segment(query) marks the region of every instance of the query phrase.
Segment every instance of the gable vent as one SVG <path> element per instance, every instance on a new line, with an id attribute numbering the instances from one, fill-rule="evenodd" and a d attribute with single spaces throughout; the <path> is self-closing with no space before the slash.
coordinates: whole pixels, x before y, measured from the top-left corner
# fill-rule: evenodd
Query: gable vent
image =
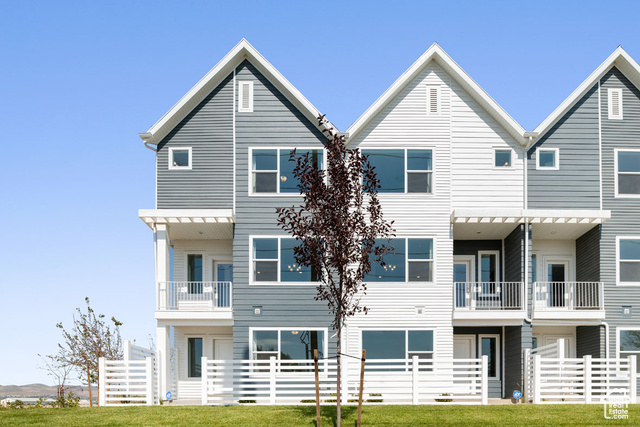
<path id="1" fill-rule="evenodd" d="M 427 86 L 427 114 L 440 114 L 440 88 L 436 86 Z"/>
<path id="2" fill-rule="evenodd" d="M 608 119 L 619 120 L 623 119 L 622 104 L 622 89 L 608 89 Z"/>
<path id="3" fill-rule="evenodd" d="M 238 97 L 239 101 L 238 112 L 253 112 L 253 81 L 239 81 L 239 95 Z"/>

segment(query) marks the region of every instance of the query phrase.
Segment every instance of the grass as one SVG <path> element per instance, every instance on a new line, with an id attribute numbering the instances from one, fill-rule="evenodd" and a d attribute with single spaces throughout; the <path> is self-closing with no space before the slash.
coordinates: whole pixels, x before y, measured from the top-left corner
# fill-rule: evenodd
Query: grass
<path id="1" fill-rule="evenodd" d="M 23 426 L 42 425 L 71 426 L 174 425 L 194 426 L 198 425 L 219 426 L 315 426 L 315 406 L 285 406 L 173 407 L 162 406 L 148 407 L 126 407 L 92 408 L 0 410 L 0 425 Z M 363 407 L 362 426 L 418 426 L 425 425 L 452 426 L 457 425 L 474 426 L 534 426 L 543 425 L 556 426 L 635 425 L 640 424 L 640 405 L 629 405 L 629 420 L 608 420 L 603 418 L 603 405 L 505 405 L 483 406 L 435 406 L 372 405 Z M 342 407 L 343 426 L 354 427 L 357 414 L 357 406 Z M 323 406 L 321 422 L 323 426 L 335 426 L 335 407 Z"/>

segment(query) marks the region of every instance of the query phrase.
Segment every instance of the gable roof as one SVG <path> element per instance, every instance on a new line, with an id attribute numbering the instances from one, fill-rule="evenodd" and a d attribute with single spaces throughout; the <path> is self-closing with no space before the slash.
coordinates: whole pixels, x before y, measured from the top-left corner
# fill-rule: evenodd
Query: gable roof
<path id="1" fill-rule="evenodd" d="M 177 125 L 243 61 L 247 59 L 297 108 L 317 127 L 322 131 L 325 127 L 320 127 L 317 118 L 320 113 L 283 75 L 260 54 L 246 39 L 243 39 L 194 86 L 163 116 L 146 132 L 139 134 L 145 145 L 150 144 L 156 145 Z M 325 126 L 337 130 L 333 124 L 329 123 Z"/>
<path id="2" fill-rule="evenodd" d="M 384 109 L 386 105 L 394 99 L 432 60 L 439 65 L 477 102 L 520 144 L 525 145 L 524 129 L 461 68 L 438 44 L 434 43 L 423 55 L 400 76 L 351 126 L 346 132 L 350 139 L 354 137 L 367 126 L 372 119 Z"/>
<path id="3" fill-rule="evenodd" d="M 550 130 L 601 78 L 615 66 L 635 85 L 640 88 L 640 67 L 622 47 L 618 47 L 596 70 L 547 117 L 534 131 L 537 135 L 538 139 Z"/>

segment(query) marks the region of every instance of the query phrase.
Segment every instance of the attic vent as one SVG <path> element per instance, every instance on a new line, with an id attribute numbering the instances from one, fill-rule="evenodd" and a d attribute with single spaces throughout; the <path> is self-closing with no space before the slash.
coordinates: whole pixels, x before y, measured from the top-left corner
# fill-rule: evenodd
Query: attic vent
<path id="1" fill-rule="evenodd" d="M 623 119 L 622 93 L 622 89 L 608 89 L 608 119 L 619 120 Z"/>
<path id="2" fill-rule="evenodd" d="M 427 86 L 427 114 L 440 114 L 440 88 L 437 86 Z"/>
<path id="3" fill-rule="evenodd" d="M 238 97 L 239 101 L 238 112 L 253 112 L 253 81 L 239 81 L 239 93 Z"/>

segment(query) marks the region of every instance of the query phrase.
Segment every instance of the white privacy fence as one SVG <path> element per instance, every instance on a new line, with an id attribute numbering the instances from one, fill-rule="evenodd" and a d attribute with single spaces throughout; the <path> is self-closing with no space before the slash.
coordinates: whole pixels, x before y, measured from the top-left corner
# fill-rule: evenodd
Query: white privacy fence
<path id="1" fill-rule="evenodd" d="M 192 282 L 157 282 L 157 310 L 179 310 L 202 311 L 212 310 L 218 308 L 231 308 L 232 304 L 232 282 L 212 282 L 204 281 Z"/>
<path id="2" fill-rule="evenodd" d="M 363 387 L 363 403 L 390 404 L 424 404 L 429 403 L 486 404 L 488 396 L 487 359 L 456 359 L 452 363 L 435 366 L 433 360 L 414 359 L 366 360 Z M 314 364 L 313 360 L 279 360 L 273 357 L 269 360 L 210 360 L 202 357 L 202 405 L 239 403 L 248 404 L 313 404 L 316 398 Z M 335 403 L 337 394 L 336 388 L 337 366 L 335 359 L 320 360 L 318 378 L 321 403 Z M 343 357 L 344 368 L 342 398 L 344 404 L 357 403 L 360 381 L 360 361 L 347 359 Z"/>
<path id="3" fill-rule="evenodd" d="M 636 356 L 625 358 L 594 358 L 589 355 L 582 358 L 564 358 L 564 341 L 559 339 L 557 343 L 534 350 L 525 350 L 526 400 L 533 403 L 602 403 L 608 398 L 623 399 L 630 403 L 636 403 Z"/>

